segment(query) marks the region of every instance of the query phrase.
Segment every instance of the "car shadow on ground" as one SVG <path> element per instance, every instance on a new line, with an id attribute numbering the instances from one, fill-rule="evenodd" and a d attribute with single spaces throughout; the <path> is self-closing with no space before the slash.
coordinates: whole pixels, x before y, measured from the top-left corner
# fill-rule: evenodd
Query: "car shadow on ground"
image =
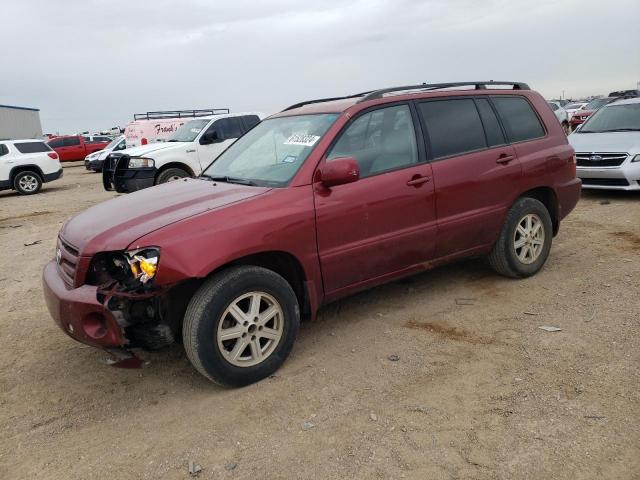
<path id="1" fill-rule="evenodd" d="M 581 195 L 581 199 L 588 199 L 596 201 L 603 201 L 610 200 L 621 201 L 640 200 L 640 190 L 633 191 L 589 189 L 583 189 Z"/>

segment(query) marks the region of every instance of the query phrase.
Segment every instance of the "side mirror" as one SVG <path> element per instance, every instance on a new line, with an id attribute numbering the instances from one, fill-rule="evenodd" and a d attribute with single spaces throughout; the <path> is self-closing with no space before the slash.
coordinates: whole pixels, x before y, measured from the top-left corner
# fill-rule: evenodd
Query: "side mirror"
<path id="1" fill-rule="evenodd" d="M 343 157 L 334 159 L 325 163 L 320 170 L 320 180 L 324 186 L 329 188 L 331 187 L 356 182 L 359 178 L 359 166 L 355 159 L 351 157 Z"/>
<path id="2" fill-rule="evenodd" d="M 217 130 L 211 130 L 213 131 L 208 131 L 204 133 L 200 140 L 200 144 L 204 145 L 216 143 L 220 141 L 219 135 Z"/>

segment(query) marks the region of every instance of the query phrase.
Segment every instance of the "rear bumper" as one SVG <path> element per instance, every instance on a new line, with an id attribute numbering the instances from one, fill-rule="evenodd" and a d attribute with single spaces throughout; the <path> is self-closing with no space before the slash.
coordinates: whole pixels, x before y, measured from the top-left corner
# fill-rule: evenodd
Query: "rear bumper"
<path id="1" fill-rule="evenodd" d="M 45 174 L 43 180 L 46 184 L 46 182 L 50 182 L 58 179 L 62 177 L 63 175 L 63 170 L 61 167 L 59 170 L 53 173 L 49 174 Z"/>
<path id="2" fill-rule="evenodd" d="M 558 201 L 558 217 L 560 221 L 567 216 L 575 207 L 580 199 L 582 183 L 579 177 L 557 187 L 556 189 L 556 193 Z"/>
<path id="3" fill-rule="evenodd" d="M 49 311 L 54 320 L 65 333 L 72 338 L 82 343 L 102 349 L 120 347 L 127 342 L 121 328 L 109 310 L 97 300 L 97 287 L 86 285 L 76 288 L 71 288 L 67 285 L 59 274 L 57 264 L 52 260 L 45 267 L 43 274 L 43 287 L 45 300 Z"/>

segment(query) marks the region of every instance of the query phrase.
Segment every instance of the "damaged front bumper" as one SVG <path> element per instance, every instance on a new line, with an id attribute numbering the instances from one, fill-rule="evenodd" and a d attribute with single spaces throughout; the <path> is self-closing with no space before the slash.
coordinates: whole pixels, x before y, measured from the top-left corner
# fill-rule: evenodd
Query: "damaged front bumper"
<path id="1" fill-rule="evenodd" d="M 45 266 L 43 274 L 44 297 L 49 311 L 54 320 L 67 335 L 80 342 L 106 351 L 112 355 L 111 365 L 128 368 L 141 367 L 142 361 L 128 348 L 140 347 L 153 349 L 168 345 L 175 340 L 170 327 L 150 320 L 150 324 L 142 322 L 132 322 L 128 311 L 122 309 L 123 305 L 139 299 L 142 303 L 152 297 L 148 294 L 144 295 L 126 294 L 121 298 L 117 292 L 101 292 L 97 286 L 87 285 L 71 288 L 60 276 L 56 262 L 52 261 Z"/>

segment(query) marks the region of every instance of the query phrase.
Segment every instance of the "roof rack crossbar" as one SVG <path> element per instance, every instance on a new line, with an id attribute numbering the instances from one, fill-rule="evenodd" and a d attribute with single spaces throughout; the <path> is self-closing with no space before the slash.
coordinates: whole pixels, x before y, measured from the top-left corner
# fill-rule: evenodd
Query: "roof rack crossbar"
<path id="1" fill-rule="evenodd" d="M 447 88 L 467 86 L 474 86 L 474 88 L 478 90 L 487 88 L 487 86 L 506 85 L 512 86 L 513 89 L 518 90 L 530 90 L 529 86 L 525 83 L 520 82 L 500 81 L 494 81 L 481 81 L 459 82 L 432 84 L 422 83 L 424 84 L 397 87 L 393 87 L 372 91 L 362 97 L 357 103 L 360 103 L 369 100 L 382 98 L 387 93 L 399 92 L 407 90 L 435 90 Z"/>
<path id="2" fill-rule="evenodd" d="M 339 100 L 343 100 L 357 97 L 361 96 L 366 95 L 373 92 L 373 91 L 364 92 L 345 96 L 337 97 L 333 97 L 311 100 L 305 101 L 294 104 L 284 109 L 283 111 L 286 111 L 301 107 L 310 104 L 320 103 Z"/>
<path id="3" fill-rule="evenodd" d="M 210 109 L 175 110 L 161 111 L 151 111 L 144 113 L 134 114 L 134 120 L 139 120 L 144 119 L 148 120 L 155 119 L 182 118 L 196 117 L 214 115 L 226 114 L 230 113 L 230 108 L 212 108 Z"/>

